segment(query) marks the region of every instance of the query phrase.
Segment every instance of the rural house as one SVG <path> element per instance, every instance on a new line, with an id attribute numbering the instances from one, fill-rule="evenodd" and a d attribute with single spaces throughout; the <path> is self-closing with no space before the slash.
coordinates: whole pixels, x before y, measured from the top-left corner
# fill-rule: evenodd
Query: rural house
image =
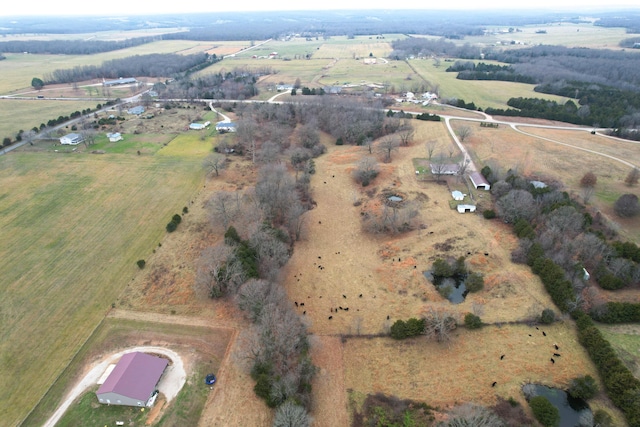
<path id="1" fill-rule="evenodd" d="M 452 164 L 430 164 L 431 173 L 435 175 L 457 175 L 460 170 L 460 165 L 454 163 Z"/>
<path id="2" fill-rule="evenodd" d="M 127 110 L 128 114 L 137 115 L 139 115 L 145 112 L 145 108 L 142 106 L 137 106 Z"/>
<path id="3" fill-rule="evenodd" d="M 154 400 L 156 387 L 168 364 L 168 360 L 140 352 L 132 352 L 122 356 L 105 381 L 96 392 L 99 402 L 105 404 L 143 407 L 152 405 Z"/>
<path id="4" fill-rule="evenodd" d="M 469 177 L 474 187 L 474 188 L 478 189 L 480 188 L 486 190 L 490 190 L 490 184 L 482 174 L 478 172 L 474 172 L 470 173 Z"/>
<path id="5" fill-rule="evenodd" d="M 222 121 L 224 122 L 218 122 L 216 125 L 216 131 L 221 132 L 219 133 L 230 132 L 236 132 L 236 124 L 232 122 L 226 122 Z"/>
<path id="6" fill-rule="evenodd" d="M 80 134 L 74 133 L 70 133 L 60 138 L 60 141 L 61 145 L 77 145 L 83 142 L 84 140 L 83 136 Z"/>

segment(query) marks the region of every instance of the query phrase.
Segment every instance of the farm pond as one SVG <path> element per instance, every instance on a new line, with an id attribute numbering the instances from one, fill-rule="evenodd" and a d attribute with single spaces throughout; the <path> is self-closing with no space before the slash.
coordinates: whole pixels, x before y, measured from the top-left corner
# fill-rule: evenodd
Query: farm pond
<path id="1" fill-rule="evenodd" d="M 523 391 L 527 399 L 536 396 L 544 396 L 550 401 L 552 405 L 558 409 L 560 417 L 559 427 L 577 427 L 585 425 L 592 425 L 585 421 L 593 419 L 593 413 L 585 400 L 571 397 L 566 391 L 559 389 L 537 384 L 524 384 Z"/>

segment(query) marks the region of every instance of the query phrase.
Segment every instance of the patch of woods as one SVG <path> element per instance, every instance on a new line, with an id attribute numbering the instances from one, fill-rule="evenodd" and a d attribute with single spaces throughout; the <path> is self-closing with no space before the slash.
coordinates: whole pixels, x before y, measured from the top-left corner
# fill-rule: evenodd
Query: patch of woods
<path id="1" fill-rule="evenodd" d="M 534 84 L 536 80 L 532 77 L 516 73 L 514 69 L 509 64 L 504 66 L 480 62 L 476 64 L 472 61 L 457 61 L 445 70 L 448 72 L 458 72 L 457 79 L 464 80 L 494 80 L 516 82 Z"/>
<path id="2" fill-rule="evenodd" d="M 309 187 L 311 175 L 314 171 L 312 157 L 325 151 L 318 147 L 319 139 L 317 133 L 308 128 L 284 127 L 289 129 L 292 145 L 286 148 L 269 140 L 262 142 L 256 134 L 256 145 L 245 146 L 245 154 L 256 159 L 258 168 L 255 187 L 217 192 L 207 203 L 212 229 L 220 232 L 224 230 L 224 239 L 215 245 L 204 249 L 197 263 L 195 286 L 197 292 L 212 298 L 231 298 L 251 322 L 252 326 L 244 331 L 239 338 L 242 349 L 240 362 L 245 365 L 255 382 L 254 392 L 271 407 L 277 408 L 273 425 L 310 425 L 310 419 L 307 412 L 311 403 L 311 381 L 316 370 L 311 361 L 304 313 L 298 313 L 279 283 L 280 269 L 287 263 L 296 242 L 304 231 L 305 212 L 314 206 Z M 297 160 L 293 162 L 295 177 L 281 160 L 287 150 Z M 245 118 L 268 110 L 249 108 L 241 112 Z M 227 151 L 218 147 L 215 157 Z M 283 141 L 289 138 L 278 139 L 273 141 Z"/>
<path id="3" fill-rule="evenodd" d="M 528 264 L 540 278 L 549 295 L 560 310 L 571 315 L 576 321 L 579 331 L 579 339 L 598 368 L 608 395 L 617 407 L 621 409 L 630 425 L 640 425 L 640 383 L 618 357 L 612 347 L 595 326 L 591 317 L 599 321 L 610 322 L 629 322 L 638 321 L 640 304 L 607 302 L 600 300 L 597 292 L 588 281 L 587 271 L 592 272 L 591 277 L 603 288 L 613 290 L 631 286 L 640 281 L 640 265 L 637 261 L 638 250 L 635 244 L 616 241 L 616 233 L 610 229 L 599 213 L 594 214 L 554 185 L 541 188 L 513 171 L 509 171 L 505 176 L 485 168 L 482 173 L 493 183 L 492 190 L 498 215 L 504 221 L 511 224 L 519 239 L 519 247 L 511 253 L 513 262 Z M 582 179 L 587 183 L 594 183 L 593 178 Z"/>
<path id="4" fill-rule="evenodd" d="M 367 395 L 359 409 L 352 402 L 352 427 L 379 426 L 423 426 L 456 427 L 468 426 L 481 427 L 522 427 L 534 425 L 533 420 L 528 417 L 523 409 L 516 400 L 498 397 L 496 405 L 485 407 L 469 403 L 459 404 L 447 411 L 432 407 L 423 402 L 414 401 L 377 393 L 372 395 Z M 443 421 L 436 421 L 436 414 L 438 419 Z"/>

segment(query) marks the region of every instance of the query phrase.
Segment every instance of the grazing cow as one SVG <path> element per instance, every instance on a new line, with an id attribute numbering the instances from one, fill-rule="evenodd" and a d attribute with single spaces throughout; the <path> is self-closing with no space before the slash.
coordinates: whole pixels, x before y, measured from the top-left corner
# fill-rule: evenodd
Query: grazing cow
<path id="1" fill-rule="evenodd" d="M 346 307 L 345 306 L 344 311 L 348 311 L 349 309 L 350 308 Z"/>
<path id="2" fill-rule="evenodd" d="M 500 356 L 500 360 L 503 360 L 505 356 L 504 354 Z"/>
<path id="3" fill-rule="evenodd" d="M 343 310 L 343 307 L 341 306 L 338 307 L 340 308 L 338 309 Z"/>
<path id="4" fill-rule="evenodd" d="M 543 330 L 542 332 L 543 336 L 547 337 L 546 336 L 546 334 Z"/>
<path id="5" fill-rule="evenodd" d="M 295 306 L 298 307 L 298 302 L 294 302 Z"/>
<path id="6" fill-rule="evenodd" d="M 536 330 L 540 330 L 539 329 L 536 325 L 536 328 L 535 326 Z"/>
<path id="7" fill-rule="evenodd" d="M 557 353 L 552 354 L 556 357 L 561 357 L 561 354 Z"/>
<path id="8" fill-rule="evenodd" d="M 390 320 L 390 316 L 388 314 L 387 316 L 387 320 Z"/>
<path id="9" fill-rule="evenodd" d="M 557 344 L 554 344 L 554 348 L 557 350 L 559 350 L 559 348 Z"/>
<path id="10" fill-rule="evenodd" d="M 330 321 L 333 317 L 334 316 L 329 316 L 328 318 Z"/>
<path id="11" fill-rule="evenodd" d="M 321 256 L 318 256 L 318 259 L 321 259 Z"/>
<path id="12" fill-rule="evenodd" d="M 492 384 L 492 387 L 495 387 L 497 383 L 497 382 L 494 381 Z"/>
<path id="13" fill-rule="evenodd" d="M 363 296 L 363 294 L 359 294 L 359 298 L 362 298 Z"/>
<path id="14" fill-rule="evenodd" d="M 532 337 L 532 335 L 530 334 L 527 335 L 530 337 Z"/>
<path id="15" fill-rule="evenodd" d="M 306 311 L 303 311 L 303 315 L 306 315 Z"/>
<path id="16" fill-rule="evenodd" d="M 553 364 L 555 364 L 555 361 L 552 357 L 550 360 L 552 363 Z"/>
<path id="17" fill-rule="evenodd" d="M 301 302 L 300 305 L 301 307 L 306 305 L 304 304 L 306 303 Z"/>
<path id="18" fill-rule="evenodd" d="M 346 295 L 343 294 L 343 296 L 342 294 L 343 298 L 347 299 L 345 298 L 347 298 Z"/>

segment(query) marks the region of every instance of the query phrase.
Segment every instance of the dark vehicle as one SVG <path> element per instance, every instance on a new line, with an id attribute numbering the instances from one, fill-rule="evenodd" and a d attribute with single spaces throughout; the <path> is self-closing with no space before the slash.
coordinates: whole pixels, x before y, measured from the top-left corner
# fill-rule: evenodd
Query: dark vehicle
<path id="1" fill-rule="evenodd" d="M 213 374 L 208 374 L 205 379 L 205 383 L 208 385 L 213 385 L 216 381 L 216 376 Z"/>

